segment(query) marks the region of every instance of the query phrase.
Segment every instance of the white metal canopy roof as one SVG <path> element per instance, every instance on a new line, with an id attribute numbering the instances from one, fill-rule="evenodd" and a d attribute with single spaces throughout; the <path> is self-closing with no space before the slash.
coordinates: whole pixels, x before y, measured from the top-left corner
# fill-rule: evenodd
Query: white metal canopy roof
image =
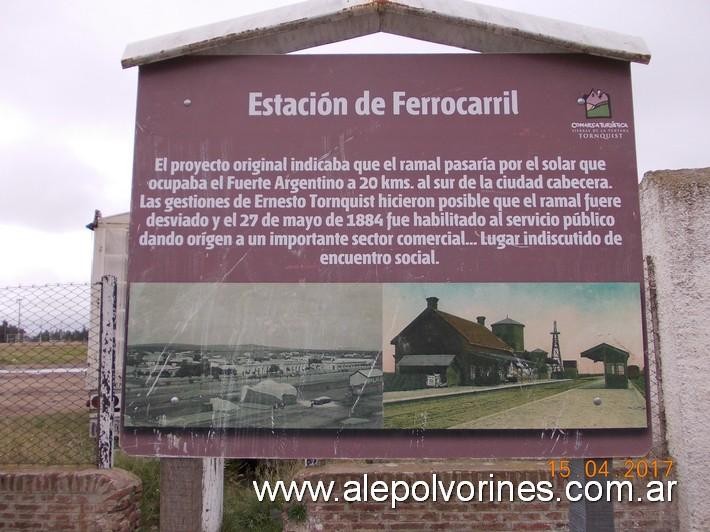
<path id="1" fill-rule="evenodd" d="M 122 59 L 122 67 L 127 68 L 192 54 L 271 54 L 286 53 L 380 32 L 393 34 L 476 51 L 494 53 L 582 53 L 634 62 L 649 63 L 651 56 L 642 38 L 460 0 L 309 0 L 304 2 L 128 44 Z"/>

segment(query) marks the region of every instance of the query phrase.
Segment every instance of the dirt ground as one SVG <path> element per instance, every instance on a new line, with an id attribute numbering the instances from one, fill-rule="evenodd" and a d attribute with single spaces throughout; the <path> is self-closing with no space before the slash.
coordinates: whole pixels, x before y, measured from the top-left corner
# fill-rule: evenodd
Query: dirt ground
<path id="1" fill-rule="evenodd" d="M 88 396 L 85 387 L 85 378 L 83 373 L 15 374 L 6 374 L 0 373 L 0 410 L 3 416 L 37 415 L 44 414 L 83 412 L 87 411 L 86 403 Z"/>
<path id="2" fill-rule="evenodd" d="M 594 429 L 603 428 L 645 428 L 647 424 L 645 399 L 631 384 L 628 389 L 606 389 L 602 387 L 585 387 L 573 389 L 520 406 L 453 427 L 453 428 L 496 429 L 529 429 L 574 428 Z"/>

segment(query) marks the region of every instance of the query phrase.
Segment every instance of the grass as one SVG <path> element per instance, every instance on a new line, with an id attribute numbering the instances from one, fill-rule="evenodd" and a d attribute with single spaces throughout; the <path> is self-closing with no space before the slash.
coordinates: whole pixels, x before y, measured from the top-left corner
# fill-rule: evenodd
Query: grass
<path id="1" fill-rule="evenodd" d="M 141 531 L 147 532 L 154 529 L 156 530 L 159 525 L 160 485 L 160 464 L 159 459 L 138 457 L 130 456 L 118 450 L 114 456 L 114 466 L 128 471 L 134 474 L 140 478 L 142 482 L 141 517 Z"/>
<path id="2" fill-rule="evenodd" d="M 283 500 L 259 502 L 252 486 L 252 479 L 258 482 L 282 480 L 288 483 L 300 468 L 301 461 L 259 461 L 255 468 L 243 467 L 245 462 L 237 460 L 226 460 L 225 465 L 222 532 L 233 532 L 251 530 L 262 532 L 277 532 L 283 529 L 282 515 L 286 504 Z M 119 451 L 115 458 L 115 466 L 129 471 L 135 474 L 141 479 L 143 486 L 141 506 L 141 531 L 147 532 L 157 530 L 160 525 L 160 463 L 158 459 L 129 456 Z M 305 507 L 297 504 L 287 509 L 288 517 L 295 522 L 300 522 L 305 519 Z"/>
<path id="3" fill-rule="evenodd" d="M 77 365 L 86 363 L 87 357 L 87 342 L 44 342 L 42 343 L 0 343 L 0 366 L 23 365 L 27 364 L 48 366 L 53 365 Z"/>
<path id="4" fill-rule="evenodd" d="M 96 464 L 96 441 L 89 436 L 89 412 L 78 412 L 76 413 L 59 413 L 44 415 L 29 415 L 0 417 L 0 464 L 32 464 L 51 465 L 74 464 Z"/>
<path id="5" fill-rule="evenodd" d="M 444 429 L 537 400 L 586 384 L 588 380 L 580 379 L 573 381 L 569 381 L 519 388 L 510 388 L 494 391 L 448 397 L 437 398 L 384 405 L 384 428 L 425 429 Z"/>
<path id="6" fill-rule="evenodd" d="M 285 503 L 282 499 L 272 502 L 266 499 L 260 502 L 257 498 L 252 485 L 253 479 L 259 483 L 268 480 L 272 483 L 281 479 L 286 483 L 290 482 L 302 466 L 302 461 L 276 460 L 259 461 L 253 475 L 236 473 L 229 465 L 239 461 L 228 461 L 225 469 L 224 514 L 222 532 L 234 532 L 248 530 L 256 530 L 266 532 L 277 532 L 283 530 L 282 515 Z M 301 512 L 292 510 L 290 506 L 287 511 L 289 516 L 293 515 L 293 520 L 305 519 Z"/>
<path id="7" fill-rule="evenodd" d="M 70 413 L 39 416 L 20 416 L 0 418 L 0 464 L 34 464 L 49 465 L 78 464 L 95 465 L 96 457 L 95 440 L 88 436 L 88 413 Z M 282 480 L 289 482 L 301 467 L 302 461 L 260 461 L 256 468 L 245 470 L 239 466 L 240 460 L 227 460 L 225 470 L 223 532 L 254 530 L 266 532 L 275 532 L 283 529 L 282 516 L 286 504 L 283 500 L 259 502 L 252 486 L 252 479 L 258 482 Z M 141 518 L 141 531 L 147 532 L 158 530 L 160 519 L 160 459 L 154 458 L 132 457 L 118 450 L 115 455 L 114 466 L 132 472 L 142 480 Z M 287 508 L 288 518 L 298 523 L 305 519 L 305 507 L 296 504 Z"/>

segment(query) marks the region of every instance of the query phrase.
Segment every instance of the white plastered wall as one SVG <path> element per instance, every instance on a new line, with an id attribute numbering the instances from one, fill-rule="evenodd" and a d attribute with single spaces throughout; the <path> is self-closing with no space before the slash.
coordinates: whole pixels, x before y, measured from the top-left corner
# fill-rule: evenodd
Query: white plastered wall
<path id="1" fill-rule="evenodd" d="M 640 185 L 642 232 L 644 253 L 651 258 L 655 269 L 658 309 L 658 327 L 663 388 L 669 450 L 676 462 L 679 483 L 677 487 L 681 530 L 696 531 L 710 530 L 710 505 L 707 501 L 707 475 L 710 469 L 710 384 L 708 380 L 710 333 L 710 168 L 702 169 L 648 172 Z"/>
<path id="2" fill-rule="evenodd" d="M 116 371 L 116 389 L 121 390 L 123 370 L 123 353 L 125 342 L 126 292 L 127 285 L 128 231 L 129 213 L 124 213 L 103 218 L 99 216 L 94 232 L 94 246 L 91 279 L 92 285 L 92 324 L 99 324 L 100 303 L 101 299 L 97 284 L 104 275 L 114 275 L 117 279 L 117 292 Z M 90 394 L 97 389 L 97 381 L 95 377 L 98 371 L 99 350 L 98 331 L 97 327 L 92 327 L 89 342 L 89 371 L 87 375 L 87 388 Z"/>

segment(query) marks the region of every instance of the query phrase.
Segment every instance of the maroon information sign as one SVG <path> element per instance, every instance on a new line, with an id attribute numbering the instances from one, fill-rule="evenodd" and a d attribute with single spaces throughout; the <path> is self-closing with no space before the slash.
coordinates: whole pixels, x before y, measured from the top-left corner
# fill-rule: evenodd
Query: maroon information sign
<path id="1" fill-rule="evenodd" d="M 312 457 L 614 456 L 644 454 L 650 443 L 648 401 L 636 388 L 646 368 L 639 211 L 629 64 L 581 55 L 471 55 L 420 56 L 299 56 L 191 57 L 140 67 L 128 273 L 130 283 L 122 443 L 127 452 L 173 456 Z"/>

